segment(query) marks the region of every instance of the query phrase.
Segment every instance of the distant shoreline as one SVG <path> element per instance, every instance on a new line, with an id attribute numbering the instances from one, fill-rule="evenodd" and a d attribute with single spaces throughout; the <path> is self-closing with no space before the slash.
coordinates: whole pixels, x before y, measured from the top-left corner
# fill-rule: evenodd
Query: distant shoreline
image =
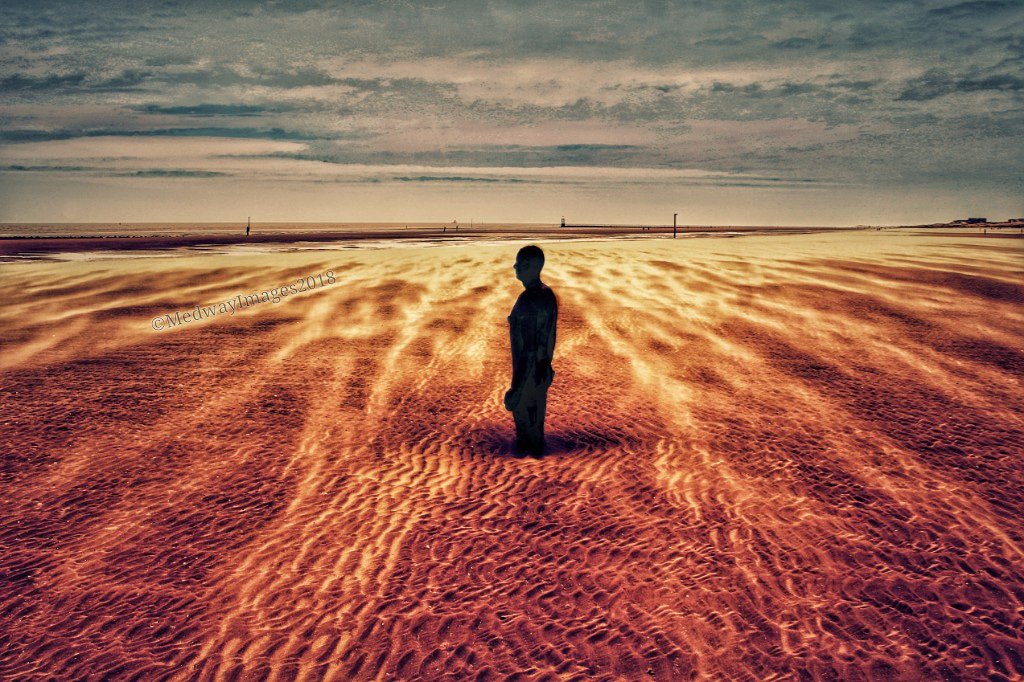
<path id="1" fill-rule="evenodd" d="M 449 223 L 372 223 L 364 222 L 342 223 L 301 223 L 269 222 L 253 224 L 251 237 L 274 235 L 316 234 L 321 235 L 387 234 L 394 233 L 405 237 L 411 233 L 424 234 L 487 234 L 530 233 L 575 234 L 595 231 L 601 234 L 615 233 L 672 232 L 673 225 L 651 224 L 586 224 L 561 226 L 553 223 L 478 223 L 474 225 Z M 0 239 L 79 238 L 117 238 L 205 236 L 214 237 L 228 236 L 245 238 L 245 225 L 237 223 L 140 223 L 44 223 L 9 222 L 0 224 Z M 720 225 L 678 225 L 679 232 L 738 231 L 784 231 L 874 229 L 878 226 Z"/>
<path id="2" fill-rule="evenodd" d="M 22 234 L 0 235 L 0 256 L 8 256 L 89 251 L 139 251 L 211 246 L 259 244 L 313 243 L 383 241 L 428 241 L 462 243 L 475 238 L 511 240 L 537 238 L 568 240 L 592 237 L 627 236 L 643 237 L 672 235 L 673 226 L 591 225 L 577 227 L 533 224 L 476 226 L 471 229 L 460 226 L 418 223 L 406 228 L 389 224 L 357 223 L 348 229 L 310 230 L 310 223 L 267 223 L 255 225 L 253 233 L 247 237 L 243 228 L 234 224 L 188 223 L 62 224 L 37 224 L 51 228 L 86 229 L 92 226 L 145 229 L 147 225 L 161 225 L 164 229 L 151 234 Z M 859 226 L 853 227 L 755 226 L 678 226 L 677 231 L 680 237 L 761 234 L 804 234 L 824 232 L 912 229 L 924 230 L 957 228 L 964 229 L 965 225 L 937 224 L 893 227 Z M 1020 228 L 1022 224 L 993 223 L 973 227 L 973 232 L 942 232 L 947 236 L 978 236 L 983 229 Z M 210 230 L 174 234 L 173 227 Z M 991 236 L 1018 237 L 1016 233 L 990 232 Z M 29 227 L 29 223 L 8 223 L 0 227 Z"/>
<path id="3" fill-rule="evenodd" d="M 257 244 L 311 243 L 424 240 L 442 242 L 463 243 L 474 238 L 489 239 L 526 239 L 538 237 L 569 240 L 590 237 L 613 236 L 647 236 L 672 234 L 672 227 L 660 227 L 642 230 L 638 227 L 613 227 L 563 228 L 556 226 L 514 226 L 467 229 L 448 226 L 397 228 L 391 226 L 379 228 L 320 231 L 271 231 L 272 225 L 262 225 L 263 232 L 254 231 L 248 238 L 244 233 L 244 227 L 231 233 L 154 234 L 68 235 L 22 235 L 0 236 L 0 254 L 5 256 L 86 251 L 121 251 Z M 730 227 L 726 226 L 702 227 L 689 226 L 678 230 L 680 236 L 759 233 L 790 234 L 861 229 L 857 228 L 795 227 Z"/>

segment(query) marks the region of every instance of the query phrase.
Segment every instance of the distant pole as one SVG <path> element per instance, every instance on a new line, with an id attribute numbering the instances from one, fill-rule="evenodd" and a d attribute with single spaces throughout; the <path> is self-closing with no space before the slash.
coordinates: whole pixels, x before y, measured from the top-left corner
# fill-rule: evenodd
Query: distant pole
<path id="1" fill-rule="evenodd" d="M 673 218 L 673 238 L 676 238 L 677 232 L 677 219 L 678 213 L 674 213 Z"/>

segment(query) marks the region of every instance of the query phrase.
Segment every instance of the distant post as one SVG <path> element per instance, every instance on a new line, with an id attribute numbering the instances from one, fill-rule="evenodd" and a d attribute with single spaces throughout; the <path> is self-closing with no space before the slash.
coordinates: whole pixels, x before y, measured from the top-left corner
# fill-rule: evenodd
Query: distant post
<path id="1" fill-rule="evenodd" d="M 676 238 L 677 232 L 677 219 L 678 213 L 674 213 L 673 218 L 673 238 Z"/>

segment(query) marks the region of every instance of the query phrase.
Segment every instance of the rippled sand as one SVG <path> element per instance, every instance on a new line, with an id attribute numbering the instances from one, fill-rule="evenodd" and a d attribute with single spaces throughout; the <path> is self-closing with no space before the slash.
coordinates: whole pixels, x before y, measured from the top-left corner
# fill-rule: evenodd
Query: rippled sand
<path id="1" fill-rule="evenodd" d="M 1007 240 L 861 233 L 548 244 L 544 277 L 561 300 L 555 379 L 548 402 L 549 456 L 541 460 L 511 458 L 512 417 L 500 406 L 508 375 L 507 314 L 518 293 L 513 245 L 14 263 L 0 269 L 0 654 L 0 677 L 7 679 L 503 679 L 837 679 L 999 679 L 1024 677 L 1024 293 L 1021 244 Z M 151 318 L 267 289 L 330 268 L 336 284 L 156 333 Z"/>

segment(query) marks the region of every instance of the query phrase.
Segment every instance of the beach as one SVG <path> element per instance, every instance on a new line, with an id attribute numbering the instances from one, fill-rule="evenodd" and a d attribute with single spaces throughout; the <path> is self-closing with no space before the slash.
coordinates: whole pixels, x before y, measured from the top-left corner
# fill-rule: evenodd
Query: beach
<path id="1" fill-rule="evenodd" d="M 1024 282 L 1024 241 L 916 231 L 763 231 L 674 239 L 663 231 L 570 239 L 552 229 L 437 242 L 438 226 L 411 228 L 409 236 L 311 239 L 309 233 L 253 242 L 186 235 L 57 238 L 55 248 L 8 247 L 0 264 L 0 449 L 0 677 L 15 679 L 537 679 L 1014 679 L 1024 676 Z M 535 241 L 547 254 L 542 278 L 558 296 L 559 317 L 543 459 L 512 457 L 513 420 L 501 403 L 511 375 L 507 315 L 522 288 L 512 273 L 517 249 Z"/>

